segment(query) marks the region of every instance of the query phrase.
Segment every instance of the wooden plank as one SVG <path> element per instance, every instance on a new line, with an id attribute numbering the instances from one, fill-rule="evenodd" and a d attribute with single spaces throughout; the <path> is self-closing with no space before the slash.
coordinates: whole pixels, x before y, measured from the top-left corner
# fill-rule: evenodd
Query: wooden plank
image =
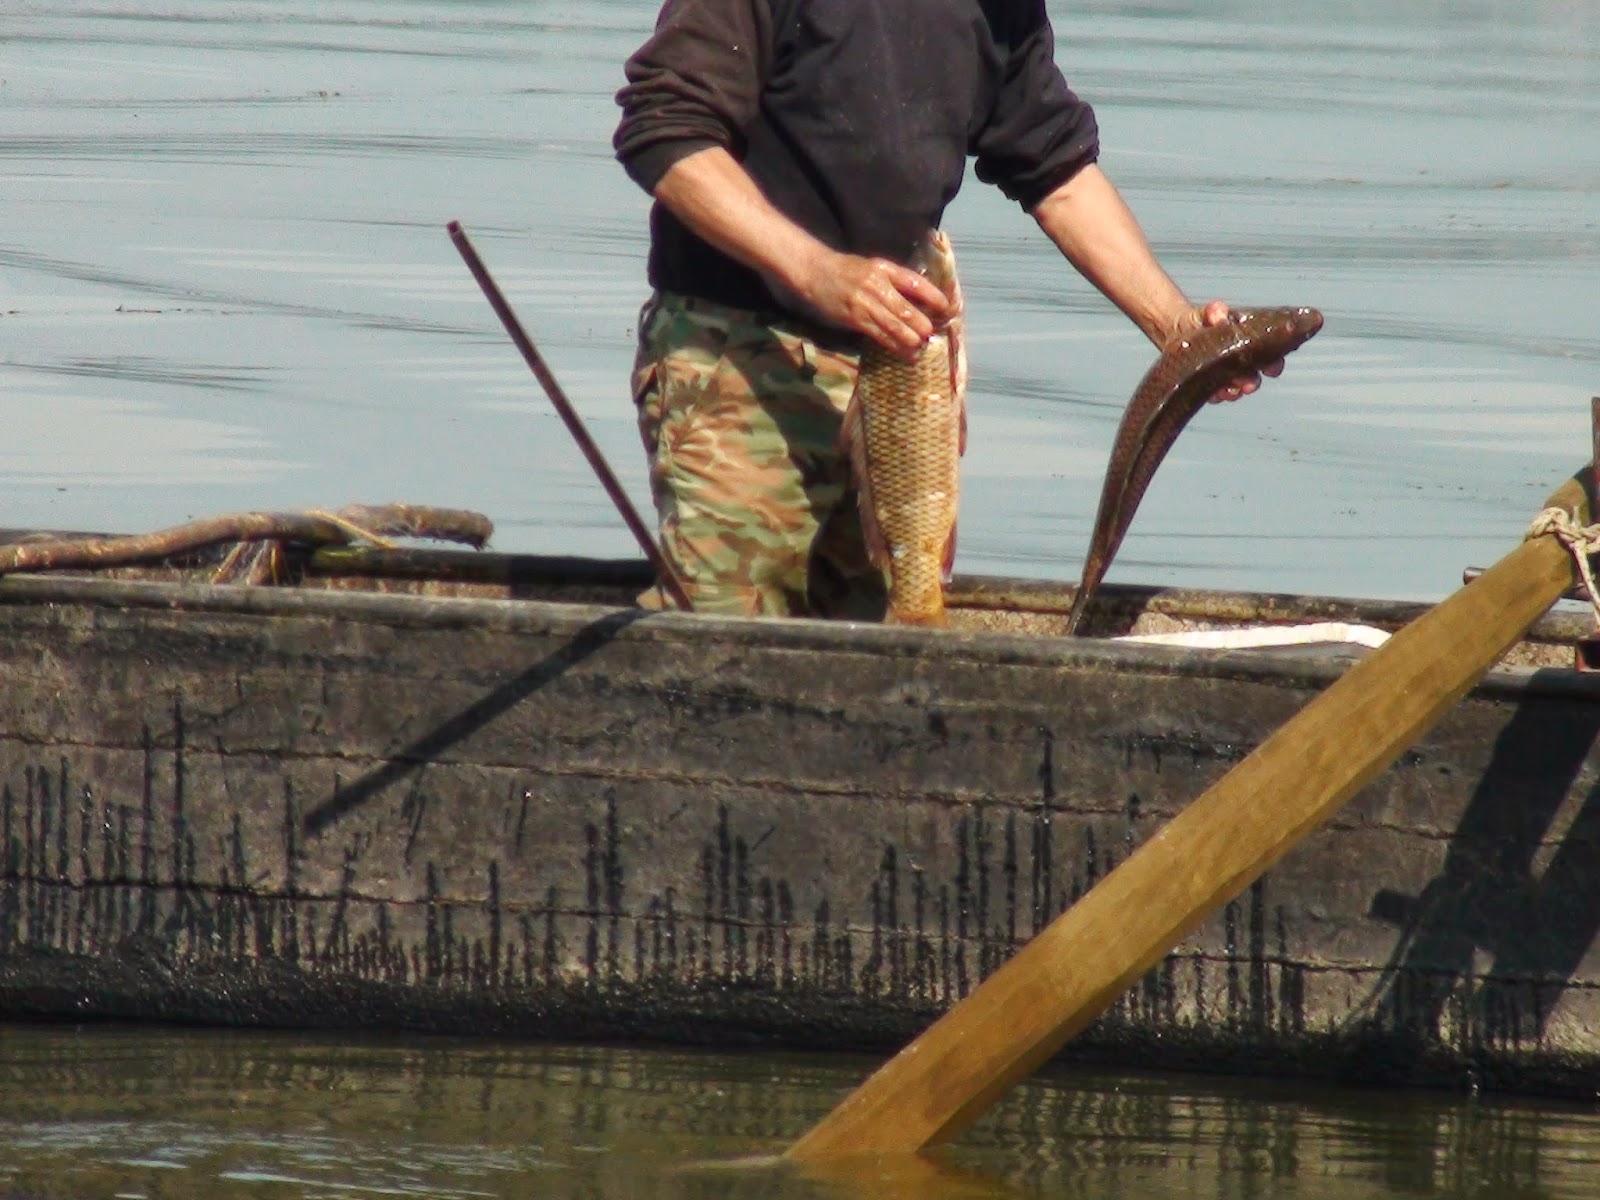
<path id="1" fill-rule="evenodd" d="M 788 1158 L 807 1161 L 875 1153 L 912 1153 L 954 1138 L 1087 1025 L 1217 907 L 1236 896 L 1397 758 L 1470 688 L 1490 666 L 1575 580 L 1570 553 L 1552 536 L 1526 541 L 1477 579 L 1394 636 L 1311 702 L 958 1005 L 894 1057 L 787 1151 Z M 1588 521 L 1588 467 L 1547 501 Z"/>

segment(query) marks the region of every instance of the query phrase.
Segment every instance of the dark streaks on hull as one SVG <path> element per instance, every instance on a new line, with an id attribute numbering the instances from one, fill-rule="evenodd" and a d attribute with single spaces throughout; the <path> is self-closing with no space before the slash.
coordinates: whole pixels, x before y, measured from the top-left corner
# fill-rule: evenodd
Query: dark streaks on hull
<path id="1" fill-rule="evenodd" d="M 781 622 L 703 633 L 699 619 L 608 625 L 598 609 L 535 626 L 510 606 L 455 606 L 442 634 L 385 604 L 389 622 L 298 616 L 40 607 L 0 604 L 9 714 L 0 735 L 0 1012 L 12 1016 L 856 1048 L 893 1046 L 924 1027 L 1104 876 L 1325 681 L 1323 675 L 1202 677 L 1166 671 L 1086 672 L 1007 640 L 1004 659 L 906 656 L 909 638 L 817 656 Z M 1600 1011 L 1599 906 L 1588 883 L 1600 800 L 1590 756 L 1600 719 L 1592 687 L 1475 694 L 1352 809 L 1188 938 L 1071 1046 L 1073 1056 L 1123 1064 L 1253 1070 L 1453 1083 L 1466 1076 L 1547 1091 L 1592 1076 L 1600 1051 L 1581 1039 Z M 366 779 L 360 805 L 328 807 Z"/>
<path id="2" fill-rule="evenodd" d="M 201 882 L 185 792 L 194 750 L 186 745 L 177 707 L 170 749 L 141 751 L 153 791 L 129 806 L 78 780 L 69 761 L 24 767 L 20 792 L 7 785 L 0 799 L 0 997 L 10 1013 L 321 1027 L 373 1027 L 577 1037 L 646 1037 L 680 1042 L 883 1047 L 904 1039 L 971 989 L 1152 832 L 1135 795 L 1115 815 L 1085 820 L 1060 806 L 1053 734 L 1044 738 L 1036 807 L 970 805 L 951 816 L 956 852 L 949 876 L 919 864 L 907 846 L 885 840 L 856 917 L 848 883 L 827 887 L 809 914 L 796 909 L 795 881 L 755 865 L 741 826 L 757 827 L 730 804 L 714 808 L 698 842 L 679 845 L 704 883 L 695 911 L 686 911 L 674 886 L 641 895 L 622 814 L 628 801 L 613 787 L 597 798 L 580 867 L 585 902 L 571 907 L 560 884 L 508 895 L 506 862 L 495 856 L 480 865 L 488 884 L 482 901 L 451 898 L 438 862 L 419 863 L 420 893 L 413 901 L 374 898 L 366 873 L 371 834 L 352 835 L 333 849 L 338 868 L 326 889 L 296 881 L 307 854 L 299 806 L 288 798 L 269 866 L 244 834 L 248 812 L 231 814 L 217 883 Z M 1269 876 L 1224 909 L 1218 944 L 1177 950 L 1123 997 L 1071 1052 L 1086 1059 L 1197 1066 L 1299 1058 L 1308 1071 L 1331 1041 L 1308 1017 L 1308 984 L 1318 971 L 1291 956 L 1288 907 L 1273 903 Z M 1515 1012 L 1551 1001 L 1497 980 L 1498 1027 L 1538 1036 Z M 1159 752 L 1130 742 L 1126 753 L 1161 771 Z M 254 884 L 280 864 L 288 867 L 276 889 Z M 394 837 L 408 837 L 409 820 L 396 814 Z M 522 789 L 493 789 L 520 807 Z"/>

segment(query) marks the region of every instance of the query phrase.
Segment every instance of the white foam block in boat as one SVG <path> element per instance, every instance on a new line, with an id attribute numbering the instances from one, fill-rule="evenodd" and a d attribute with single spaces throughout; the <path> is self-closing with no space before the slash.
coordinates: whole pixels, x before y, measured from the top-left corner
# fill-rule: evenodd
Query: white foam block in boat
<path id="1" fill-rule="evenodd" d="M 1386 631 L 1371 626 L 1341 622 L 1319 622 L 1301 625 L 1262 626 L 1233 629 L 1202 630 L 1162 634 L 1130 635 L 1112 639 L 1119 642 L 1219 649 L 1240 649 L 1338 643 L 1354 644 L 1375 648 L 1383 644 L 1390 636 Z"/>

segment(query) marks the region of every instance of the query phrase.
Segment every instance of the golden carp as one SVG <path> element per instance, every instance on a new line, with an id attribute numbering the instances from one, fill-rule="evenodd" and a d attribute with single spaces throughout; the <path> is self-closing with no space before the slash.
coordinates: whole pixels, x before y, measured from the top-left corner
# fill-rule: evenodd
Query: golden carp
<path id="1" fill-rule="evenodd" d="M 872 562 L 887 573 L 889 586 L 887 619 L 890 623 L 939 626 L 946 624 L 943 591 L 953 561 L 959 490 L 958 466 L 966 439 L 965 398 L 967 379 L 962 298 L 949 238 L 937 229 L 929 233 L 911 263 L 950 299 L 950 312 L 912 362 L 899 358 L 870 342 L 862 353 L 857 384 L 843 425 L 842 443 L 851 463 L 867 550 Z"/>

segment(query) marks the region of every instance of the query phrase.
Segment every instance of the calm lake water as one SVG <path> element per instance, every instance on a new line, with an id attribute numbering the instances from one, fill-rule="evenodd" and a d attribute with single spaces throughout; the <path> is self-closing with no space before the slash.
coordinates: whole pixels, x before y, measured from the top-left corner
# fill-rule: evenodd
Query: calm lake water
<path id="1" fill-rule="evenodd" d="M 632 543 L 448 243 L 444 223 L 461 218 L 641 507 L 643 467 L 624 388 L 643 276 L 645 202 L 609 155 L 621 61 L 648 31 L 658 0 L 164 0 L 0 0 L 0 525 L 142 530 L 218 511 L 402 500 L 477 508 L 496 518 L 501 549 L 627 555 Z M 1169 268 L 1194 296 L 1318 305 L 1329 325 L 1258 398 L 1201 414 L 1162 469 L 1111 576 L 1125 581 L 1428 598 L 1453 591 L 1463 566 L 1498 559 L 1558 482 L 1590 455 L 1589 397 L 1600 392 L 1600 6 L 1592 0 L 1327 0 L 1314 4 L 1056 2 L 1060 62 L 1102 118 L 1106 168 L 1125 190 Z M 806 1197 L 852 1193 L 762 1166 L 683 1168 L 774 1153 L 864 1074 L 864 1060 L 171 1032 L 0 1028 L 0 1196 L 254 1196 Z M 1592 1109 L 1308 1089 L 1279 1083 L 1061 1074 L 1032 1082 L 954 1153 L 942 1179 L 894 1185 L 867 1172 L 866 1194 L 1139 1197 L 1589 1196 L 1600 1187 L 1600 1119 Z M 1007 202 L 973 182 L 949 212 L 972 306 L 974 393 L 959 569 L 1075 580 L 1116 419 L 1152 351 Z"/>
<path id="2" fill-rule="evenodd" d="M 850 1056 L 692 1053 L 434 1040 L 367 1041 L 282 1035 L 0 1027 L 0 1196 L 124 1198 L 128 1200 L 280 1200 L 342 1196 L 513 1197 L 546 1200 L 945 1200 L 1026 1195 L 1101 1200 L 1349 1200 L 1416 1196 L 1530 1200 L 1593 1197 L 1600 1174 L 1600 1113 L 1586 1109 L 1328 1089 L 1274 1082 L 1053 1071 L 1026 1084 L 933 1168 L 913 1175 L 885 1164 L 854 1164 L 835 1179 L 809 1179 L 771 1160 L 872 1065 Z"/>
<path id="3" fill-rule="evenodd" d="M 223 510 L 405 500 L 476 507 L 497 519 L 502 549 L 631 555 L 633 544 L 459 261 L 442 227 L 460 217 L 643 508 L 643 463 L 624 389 L 642 280 L 646 203 L 609 154 L 621 61 L 650 28 L 659 0 L 169 0 L 0 0 L 0 525 L 139 530 Z M 1112 574 L 1125 581 L 1429 598 L 1452 591 L 1464 565 L 1500 558 L 1556 484 L 1590 455 L 1589 397 L 1600 392 L 1600 328 L 1592 314 L 1600 262 L 1600 8 L 1590 0 L 1325 0 L 1319 4 L 1056 2 L 1062 67 L 1101 115 L 1107 171 L 1124 187 L 1169 268 L 1194 296 L 1319 305 L 1329 325 L 1255 401 L 1202 413 L 1162 470 Z M 1116 418 L 1152 354 L 1135 330 L 1063 264 L 1024 215 L 973 181 L 948 213 L 972 298 L 975 386 L 959 569 L 1076 579 Z"/>

